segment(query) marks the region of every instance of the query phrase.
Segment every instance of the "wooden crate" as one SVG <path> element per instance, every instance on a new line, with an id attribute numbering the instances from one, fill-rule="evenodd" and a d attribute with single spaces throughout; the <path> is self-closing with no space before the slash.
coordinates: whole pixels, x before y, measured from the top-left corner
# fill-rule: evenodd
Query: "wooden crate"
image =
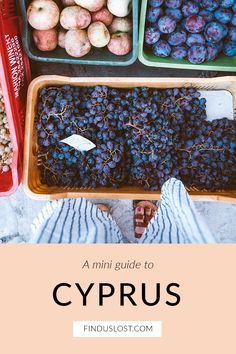
<path id="1" fill-rule="evenodd" d="M 160 198 L 160 192 L 145 191 L 141 188 L 129 186 L 124 186 L 118 189 L 110 188 L 98 188 L 92 189 L 57 187 L 51 187 L 41 184 L 39 170 L 37 166 L 37 135 L 34 123 L 39 90 L 44 87 L 51 86 L 60 86 L 65 84 L 69 84 L 75 86 L 87 86 L 106 85 L 110 87 L 123 88 L 141 87 L 144 86 L 152 88 L 164 89 L 178 87 L 184 87 L 188 88 L 193 87 L 200 90 L 228 90 L 233 96 L 235 117 L 236 119 L 236 77 L 225 77 L 209 79 L 197 78 L 100 78 L 72 78 L 60 76 L 49 76 L 40 76 L 32 82 L 28 91 L 26 121 L 25 139 L 24 162 L 23 184 L 26 192 L 31 198 L 39 200 L 54 200 L 62 198 L 79 198 L 81 197 L 103 199 L 132 199 L 130 200 L 140 199 L 155 200 Z M 236 190 L 224 192 L 210 192 L 190 191 L 191 198 L 197 201 L 216 201 L 236 203 Z"/>

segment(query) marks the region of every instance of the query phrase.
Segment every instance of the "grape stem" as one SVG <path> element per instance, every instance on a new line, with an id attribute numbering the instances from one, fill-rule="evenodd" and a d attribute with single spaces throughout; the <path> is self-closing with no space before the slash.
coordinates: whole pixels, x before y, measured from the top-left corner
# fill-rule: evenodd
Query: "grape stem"
<path id="1" fill-rule="evenodd" d="M 125 124 L 125 126 L 129 126 L 137 130 L 138 130 L 139 134 L 142 134 L 144 129 L 145 128 L 139 128 L 139 127 L 135 125 L 130 122 L 129 122 Z"/>

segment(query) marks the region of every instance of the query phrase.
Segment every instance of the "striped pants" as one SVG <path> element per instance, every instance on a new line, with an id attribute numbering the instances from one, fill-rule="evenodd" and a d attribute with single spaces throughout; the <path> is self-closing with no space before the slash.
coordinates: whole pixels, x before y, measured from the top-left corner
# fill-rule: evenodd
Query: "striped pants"
<path id="1" fill-rule="evenodd" d="M 93 204 L 85 199 L 67 199 L 54 202 L 48 204 L 33 223 L 32 227 L 34 234 L 29 243 L 51 243 L 55 244 L 66 243 L 113 243 L 115 244 L 128 242 L 122 234 L 118 226 L 111 216 L 101 211 Z M 157 213 L 148 226 L 140 240 L 133 242 L 144 243 L 163 243 L 167 244 L 172 243 L 214 243 L 216 242 L 203 220 L 196 210 L 193 203 L 190 199 L 182 183 L 178 180 L 171 178 L 162 186 L 160 206 Z"/>

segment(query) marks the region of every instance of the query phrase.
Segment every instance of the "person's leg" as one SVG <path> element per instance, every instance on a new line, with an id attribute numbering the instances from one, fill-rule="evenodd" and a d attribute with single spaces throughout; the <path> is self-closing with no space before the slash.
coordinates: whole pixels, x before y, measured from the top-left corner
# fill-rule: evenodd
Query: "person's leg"
<path id="1" fill-rule="evenodd" d="M 142 243 L 215 243 L 216 241 L 202 218 L 199 214 L 185 189 L 181 181 L 172 178 L 163 185 L 161 193 L 161 203 L 158 212 L 150 222 L 145 232 L 139 242 Z"/>
<path id="2" fill-rule="evenodd" d="M 30 243 L 107 243 L 121 243 L 125 242 L 121 233 L 117 225 L 110 215 L 106 211 L 102 211 L 86 199 L 65 199 L 49 205 L 44 209 L 38 219 L 34 223 L 34 236 L 31 238 Z"/>
<path id="3" fill-rule="evenodd" d="M 142 202 L 138 202 L 134 210 L 134 231 L 135 237 L 136 239 L 140 239 L 144 233 L 147 227 L 152 219 L 156 214 L 158 209 L 156 205 L 153 203 L 149 201 L 140 201 Z"/>

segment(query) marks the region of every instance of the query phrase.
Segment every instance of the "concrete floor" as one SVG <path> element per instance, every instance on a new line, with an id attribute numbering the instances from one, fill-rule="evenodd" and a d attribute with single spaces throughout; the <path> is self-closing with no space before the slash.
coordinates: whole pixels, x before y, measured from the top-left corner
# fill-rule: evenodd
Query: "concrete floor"
<path id="1" fill-rule="evenodd" d="M 137 61 L 136 63 L 129 67 L 114 68 L 112 67 L 99 67 L 99 72 L 97 66 L 67 65 L 59 65 L 59 64 L 32 62 L 31 65 L 33 77 L 50 74 L 59 74 L 69 76 L 79 76 L 86 77 L 99 76 L 103 77 L 108 76 L 137 77 L 213 77 L 227 75 L 232 75 L 233 73 L 206 72 L 198 71 L 162 69 L 146 67 Z M 16 193 L 10 197 L 0 199 L 0 242 L 27 242 L 31 235 L 30 224 L 46 202 L 33 201 L 26 196 L 21 185 Z M 236 205 L 210 202 L 196 202 L 196 207 L 204 218 L 215 236 L 218 242 L 227 243 L 236 243 Z M 112 208 L 112 214 L 124 235 L 130 239 L 133 235 L 133 205 L 132 201 L 106 201 Z"/>

